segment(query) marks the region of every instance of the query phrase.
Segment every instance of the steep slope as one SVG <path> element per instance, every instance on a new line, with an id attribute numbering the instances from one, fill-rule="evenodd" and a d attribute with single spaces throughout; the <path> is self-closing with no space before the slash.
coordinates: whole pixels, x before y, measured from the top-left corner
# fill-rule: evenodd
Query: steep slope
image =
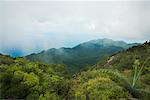
<path id="1" fill-rule="evenodd" d="M 128 77 L 130 81 L 134 81 L 132 79 L 133 71 L 135 68 L 135 66 L 133 66 L 136 60 L 138 61 L 137 66 L 138 66 L 136 70 L 140 70 L 142 67 L 142 72 L 140 73 L 142 73 L 140 78 L 141 82 L 139 84 L 143 86 L 146 90 L 150 91 L 150 41 L 148 42 L 146 41 L 145 43 L 137 46 L 134 46 L 126 50 L 115 54 L 110 57 L 109 57 L 102 61 L 100 61 L 95 65 L 92 67 L 95 69 L 107 68 L 108 69 L 116 69 L 120 71 L 122 73 L 127 77 Z"/>
<path id="2" fill-rule="evenodd" d="M 109 57 L 102 61 L 102 60 L 91 68 L 88 69 L 79 73 L 80 74 L 75 75 L 73 81 L 72 79 L 72 83 L 70 91 L 70 98 L 76 98 L 86 100 L 86 99 L 93 100 L 94 99 L 107 100 L 115 99 L 120 100 L 124 99 L 127 100 L 149 100 L 150 98 L 150 42 L 145 42 L 145 43 L 141 45 L 135 46 L 126 50 L 119 52 Z"/>
<path id="3" fill-rule="evenodd" d="M 89 66 L 94 64 L 98 61 L 119 51 L 121 51 L 128 48 L 138 44 L 128 44 L 122 41 L 114 41 L 110 39 L 97 39 L 99 40 L 94 40 L 83 43 L 76 46 L 72 48 L 65 48 L 55 49 L 55 48 L 47 50 L 48 51 L 43 51 L 40 53 L 36 54 L 32 54 L 25 57 L 27 59 L 31 61 L 37 61 L 46 63 L 51 64 L 66 64 L 70 70 L 75 72 L 84 67 Z"/>
<path id="4" fill-rule="evenodd" d="M 132 46 L 134 47 L 129 48 L 126 50 L 119 52 L 115 54 L 110 57 L 107 58 L 102 61 L 100 61 L 94 66 L 97 66 L 97 68 L 102 66 L 105 67 L 119 69 L 117 70 L 123 71 L 128 69 L 132 69 L 132 66 L 130 65 L 133 65 L 135 59 L 138 59 L 140 61 L 141 65 L 150 57 L 150 42 L 144 42 L 146 43 L 136 46 Z M 150 67 L 150 61 L 148 61 L 145 65 L 145 66 Z M 146 69 L 149 70 L 150 72 L 150 69 Z"/>

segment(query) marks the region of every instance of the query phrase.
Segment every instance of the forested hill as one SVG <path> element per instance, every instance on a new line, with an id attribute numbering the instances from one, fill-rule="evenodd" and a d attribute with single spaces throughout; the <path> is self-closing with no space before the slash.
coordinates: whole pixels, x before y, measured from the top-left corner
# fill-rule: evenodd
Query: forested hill
<path id="1" fill-rule="evenodd" d="M 0 54 L 0 99 L 15 99 L 38 100 L 113 100 L 111 99 L 118 100 L 150 100 L 150 42 L 143 43 L 144 44 L 130 48 L 124 51 L 119 52 L 96 64 L 92 68 L 92 65 L 88 70 L 80 72 L 77 74 L 73 74 L 72 79 L 64 65 L 56 64 L 45 64 L 38 62 L 32 62 L 28 61 L 23 58 L 12 58 L 8 56 Z"/>
<path id="2" fill-rule="evenodd" d="M 102 68 L 100 67 L 109 68 L 114 68 L 119 70 L 122 71 L 129 69 L 131 69 L 135 59 L 138 59 L 142 65 L 149 57 L 150 59 L 150 42 L 146 41 L 146 42 L 140 45 L 131 47 L 132 48 L 128 48 L 128 49 L 117 53 L 111 56 L 106 58 L 101 61 L 100 61 L 93 67 L 98 68 Z M 150 61 L 149 61 L 144 65 L 147 66 L 146 69 L 147 70 L 150 72 Z"/>
<path id="3" fill-rule="evenodd" d="M 72 48 L 65 48 L 55 49 L 55 48 L 47 50 L 48 51 L 43 51 L 40 53 L 36 54 L 32 54 L 25 57 L 27 59 L 31 61 L 35 61 L 42 62 L 49 64 L 63 64 L 67 65 L 68 69 L 72 72 L 76 72 L 83 68 L 87 68 L 85 67 L 93 65 L 100 60 L 113 54 L 119 51 L 125 50 L 126 49 L 135 45 L 139 45 L 137 43 L 129 44 L 126 43 L 122 41 L 114 41 L 110 39 L 99 39 L 97 40 L 93 40 L 86 42 L 80 44 Z"/>
<path id="4" fill-rule="evenodd" d="M 150 100 L 150 42 L 145 42 L 145 43 L 141 45 L 135 46 L 124 51 L 119 52 L 111 56 L 104 59 L 88 69 L 88 70 L 80 72 L 75 78 L 72 82 L 72 87 L 70 91 L 72 91 L 72 96 L 76 96 L 81 99 L 85 100 L 89 99 L 90 100 L 96 99 L 94 100 L 109 100 L 113 99 L 122 100 L 122 99 L 129 100 Z"/>

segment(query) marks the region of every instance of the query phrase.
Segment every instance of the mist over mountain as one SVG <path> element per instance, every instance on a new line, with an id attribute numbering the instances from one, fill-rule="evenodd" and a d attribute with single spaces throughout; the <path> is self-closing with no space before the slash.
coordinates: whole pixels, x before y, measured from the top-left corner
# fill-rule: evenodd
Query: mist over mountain
<path id="1" fill-rule="evenodd" d="M 41 2 L 32 2 L 28 3 L 22 2 L 2 2 L 6 0 L 1 0 L 0 5 L 0 47 L 0 51 L 1 53 L 10 55 L 14 57 L 20 56 L 24 56 L 33 53 L 37 53 L 43 50 L 46 50 L 50 48 L 57 48 L 65 46 L 66 47 L 74 46 L 85 41 L 100 38 L 108 38 L 120 40 L 123 40 L 127 42 L 138 42 L 142 43 L 147 40 L 149 40 L 150 34 L 150 30 L 149 29 L 150 25 L 148 21 L 150 17 L 150 8 L 149 3 L 144 0 L 140 0 L 141 2 L 128 2 L 129 0 L 126 2 L 94 2 L 96 1 L 90 2 Z M 105 0 L 110 1 L 112 0 Z M 7 0 L 10 1 L 12 0 Z M 19 0 L 14 0 L 17 1 Z"/>
<path id="2" fill-rule="evenodd" d="M 76 100 L 150 100 L 150 20 L 150 4 L 149 0 L 43 0 L 0 0 L 0 100 Z"/>
<path id="3" fill-rule="evenodd" d="M 107 59 L 100 60 L 93 65 L 95 66 L 91 66 L 87 69 L 82 71 L 75 74 L 71 77 L 66 68 L 66 66 L 59 64 L 46 64 L 38 62 L 32 62 L 28 61 L 23 58 L 13 58 L 7 55 L 0 54 L 0 76 L 1 81 L 0 82 L 1 86 L 0 88 L 1 92 L 0 99 L 15 98 L 27 99 L 29 98 L 33 99 L 44 98 L 44 99 L 49 98 L 55 98 L 54 100 L 60 99 L 61 100 L 71 100 L 77 98 L 81 98 L 86 97 L 97 99 L 97 98 L 118 99 L 127 99 L 131 100 L 136 99 L 145 100 L 149 100 L 150 96 L 150 73 L 149 75 L 150 69 L 150 42 L 146 42 L 137 46 L 133 46 L 125 50 L 121 51 L 106 58 Z M 54 48 L 49 50 L 49 52 L 44 51 L 40 53 L 50 53 L 54 52 L 57 53 L 61 53 L 58 51 L 69 51 L 74 48 L 66 48 L 54 49 Z M 91 41 L 84 43 L 77 46 L 74 49 L 86 47 L 88 46 L 93 47 Z M 139 73 L 140 69 L 142 71 L 137 81 L 133 81 L 136 73 L 135 72 Z M 105 39 L 101 41 L 106 41 Z"/>
<path id="4" fill-rule="evenodd" d="M 31 61 L 39 62 L 43 62 L 49 64 L 63 64 L 67 65 L 68 68 L 73 71 L 77 71 L 78 70 L 94 64 L 98 61 L 117 52 L 124 50 L 133 46 L 138 45 L 138 43 L 129 44 L 123 41 L 116 41 L 109 39 L 103 38 L 105 39 L 90 40 L 92 41 L 85 42 L 78 45 L 72 48 L 67 48 L 63 47 L 58 49 L 54 48 L 44 51 L 41 52 L 36 54 L 36 53 L 31 54 L 25 57 L 27 59 Z"/>

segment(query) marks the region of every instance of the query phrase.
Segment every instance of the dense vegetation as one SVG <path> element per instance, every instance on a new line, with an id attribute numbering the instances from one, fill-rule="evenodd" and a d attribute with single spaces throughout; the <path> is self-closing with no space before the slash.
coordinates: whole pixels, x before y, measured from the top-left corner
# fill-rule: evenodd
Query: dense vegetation
<path id="1" fill-rule="evenodd" d="M 73 75 L 72 79 L 65 66 L 66 65 L 54 64 L 49 65 L 37 62 L 32 62 L 28 61 L 23 58 L 13 58 L 4 55 L 0 55 L 0 99 L 17 99 L 38 100 L 36 99 L 43 100 L 63 100 L 61 99 L 69 100 L 110 100 L 115 99 L 120 100 L 124 99 L 131 100 L 137 99 L 146 100 L 150 100 L 150 43 L 147 42 L 141 45 L 133 47 L 115 54 L 99 62 L 93 66 L 86 70 Z"/>
<path id="2" fill-rule="evenodd" d="M 125 76 L 124 73 L 119 72 L 118 70 L 112 69 L 94 69 L 83 72 L 82 72 L 77 76 L 75 80 L 72 81 L 72 87 L 70 90 L 71 96 L 72 98 L 76 98 L 78 100 L 103 100 L 120 99 L 127 99 L 131 100 L 134 98 L 135 100 L 135 98 L 143 100 L 149 100 L 150 98 L 150 86 L 148 82 L 149 82 L 149 74 L 143 78 L 144 77 L 139 74 L 142 74 L 140 70 L 141 70 L 141 68 L 139 68 L 139 61 L 137 60 L 136 59 L 133 65 L 133 69 L 130 77 Z M 144 79 L 145 81 L 141 80 Z M 131 78 L 132 80 L 132 81 L 130 80 Z M 139 70 L 137 70 L 138 68 Z M 143 69 L 142 70 L 143 72 Z M 148 83 L 145 83 L 146 82 Z"/>
<path id="3" fill-rule="evenodd" d="M 93 40 L 86 42 L 83 43 L 76 46 L 72 48 L 65 48 L 55 49 L 55 48 L 47 50 L 48 51 L 43 51 L 40 53 L 36 54 L 32 54 L 25 57 L 27 59 L 31 61 L 36 61 L 43 62 L 49 64 L 63 64 L 67 65 L 67 68 L 72 72 L 78 72 L 80 69 L 85 68 L 88 66 L 94 65 L 96 63 L 100 60 L 113 54 L 119 51 L 121 51 L 138 44 L 128 44 L 122 41 L 114 41 L 110 39 L 99 39 L 97 40 Z"/>
<path id="4" fill-rule="evenodd" d="M 150 80 L 150 42 L 145 42 L 144 44 L 137 46 L 135 46 L 126 50 L 111 56 L 110 58 L 106 58 L 106 60 L 101 61 L 96 64 L 93 68 L 96 69 L 101 69 L 102 67 L 102 66 L 109 69 L 116 69 L 120 71 L 122 73 L 127 77 L 131 80 L 129 81 L 133 81 L 131 77 L 135 72 L 133 72 L 133 69 L 137 71 L 136 73 L 136 75 L 138 71 L 142 70 L 140 74 L 141 75 L 140 79 L 142 82 L 143 83 L 139 83 L 147 90 L 150 91 L 150 82 L 149 84 Z M 138 61 L 138 65 L 137 65 L 138 67 L 137 68 L 132 66 L 132 64 L 133 66 L 135 61 Z"/>
<path id="5" fill-rule="evenodd" d="M 34 100 L 40 99 L 44 100 L 47 99 L 49 100 L 65 98 L 66 95 L 68 91 L 68 85 L 69 75 L 64 65 L 49 65 L 38 63 L 29 62 L 21 58 L 14 59 L 1 55 L 0 78 L 0 93 L 1 99 L 26 99 L 24 98 L 31 100 L 36 99 Z M 6 62 L 6 61 L 11 61 L 7 63 Z"/>

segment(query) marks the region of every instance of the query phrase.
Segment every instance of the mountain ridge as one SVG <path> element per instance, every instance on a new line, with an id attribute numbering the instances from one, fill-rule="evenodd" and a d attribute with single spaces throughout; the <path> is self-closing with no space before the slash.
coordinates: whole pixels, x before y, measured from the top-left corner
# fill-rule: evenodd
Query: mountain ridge
<path id="1" fill-rule="evenodd" d="M 120 42 L 121 43 L 125 45 L 129 45 L 125 48 L 129 48 L 129 47 L 141 44 L 142 43 L 128 43 L 124 41 L 120 40 L 115 40 L 107 38 L 104 38 L 100 39 L 96 39 L 90 40 L 86 42 L 80 43 L 79 44 L 72 47 L 65 47 L 55 48 L 51 48 L 46 50 L 42 50 L 42 51 L 37 53 L 33 53 L 26 55 L 26 56 L 34 54 L 37 54 L 49 51 L 50 50 L 60 50 L 69 49 L 67 50 L 72 49 L 73 49 L 79 46 L 89 43 L 97 44 L 96 41 L 99 41 L 99 43 L 103 41 L 103 42 L 110 41 L 114 43 Z M 123 47 L 124 49 L 124 46 L 120 45 L 120 47 Z M 119 45 L 114 44 L 117 46 L 119 46 Z M 103 45 L 102 44 L 98 44 L 99 45 Z M 104 45 L 105 45 L 107 44 L 103 44 Z"/>
<path id="2" fill-rule="evenodd" d="M 99 62 L 85 70 L 80 71 L 71 77 L 67 70 L 65 65 L 55 64 L 46 64 L 38 62 L 32 62 L 28 61 L 23 58 L 13 58 L 7 55 L 0 54 L 0 73 L 1 94 L 0 98 L 3 99 L 31 99 L 37 99 L 41 98 L 44 99 L 51 98 L 63 100 L 64 99 L 70 100 L 78 98 L 83 99 L 89 98 L 90 99 L 127 99 L 132 100 L 136 99 L 145 100 L 149 100 L 150 96 L 150 42 L 144 42 L 146 43 L 136 46 L 134 46 L 125 50 L 116 53 L 110 56 L 103 62 Z M 133 86 L 134 81 L 133 80 L 135 75 L 136 75 L 135 71 L 137 71 L 137 74 L 142 67 L 142 72 Z M 66 48 L 61 48 L 64 49 Z M 56 49 L 51 49 L 54 50 Z"/>
<path id="3" fill-rule="evenodd" d="M 43 51 L 39 53 L 36 53 L 25 56 L 24 58 L 28 59 L 30 61 L 37 61 L 46 63 L 51 64 L 63 64 L 67 65 L 70 70 L 78 70 L 83 68 L 84 67 L 92 65 L 98 61 L 99 60 L 107 56 L 109 56 L 119 51 L 121 51 L 138 44 L 127 44 L 126 42 L 120 41 L 116 41 L 109 39 L 104 38 L 106 39 L 101 39 L 93 40 L 86 42 L 82 43 L 71 48 L 62 47 L 58 49 L 54 48 Z"/>

